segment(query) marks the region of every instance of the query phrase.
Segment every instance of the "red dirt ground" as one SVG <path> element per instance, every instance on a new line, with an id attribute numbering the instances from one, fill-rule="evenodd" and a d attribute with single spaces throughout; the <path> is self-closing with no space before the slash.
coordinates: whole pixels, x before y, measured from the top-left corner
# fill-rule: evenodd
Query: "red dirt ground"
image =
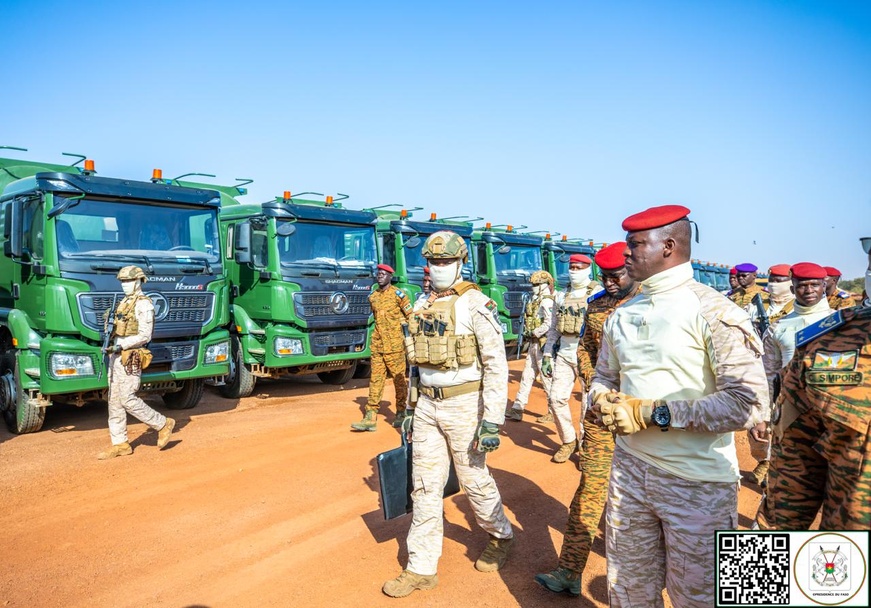
<path id="1" fill-rule="evenodd" d="M 18 437 L 0 429 L 0 493 L 4 503 L 0 523 L 3 568 L 0 572 L 0 607 L 141 607 L 388 606 L 407 605 L 457 608 L 467 606 L 607 606 L 604 542 L 598 538 L 584 577 L 582 600 L 545 591 L 533 581 L 534 574 L 555 568 L 569 503 L 580 477 L 574 462 L 557 465 L 548 460 L 558 444 L 553 426 L 531 422 L 545 410 L 542 390 L 535 388 L 524 423 L 507 422 L 503 429 L 503 445 L 487 459 L 519 539 L 506 567 L 498 573 L 480 574 L 472 565 L 486 542 L 462 493 L 445 501 L 445 540 L 438 588 L 396 600 L 381 595 L 381 584 L 399 573 L 406 558 L 405 537 L 411 517 L 384 522 L 378 500 L 375 455 L 399 445 L 398 433 L 387 424 L 393 413 L 383 404 L 377 433 L 353 433 L 348 425 L 360 418 L 368 381 L 354 380 L 343 388 L 323 385 L 315 378 L 259 383 L 253 397 L 234 402 L 210 390 L 194 410 L 170 413 L 159 398 L 148 401 L 179 420 L 172 441 L 162 453 L 156 449 L 156 435 L 136 420 L 128 427 L 135 455 L 101 462 L 94 455 L 109 444 L 105 406 L 51 406 L 42 432 Z M 759 501 L 759 489 L 746 485 L 740 493 L 741 527 L 747 527 Z M 512 361 L 510 396 L 514 396 L 523 361 Z M 742 469 L 752 468 L 743 434 L 738 439 Z M 393 399 L 390 386 L 384 400 Z"/>

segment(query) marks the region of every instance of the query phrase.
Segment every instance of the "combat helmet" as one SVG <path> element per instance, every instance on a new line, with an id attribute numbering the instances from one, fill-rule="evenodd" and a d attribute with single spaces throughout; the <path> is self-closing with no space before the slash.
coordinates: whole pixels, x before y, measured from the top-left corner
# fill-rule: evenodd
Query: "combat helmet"
<path id="1" fill-rule="evenodd" d="M 143 283 L 147 281 L 147 278 L 144 272 L 140 267 L 133 265 L 129 265 L 120 269 L 117 275 L 117 278 L 122 281 L 128 281 L 130 280 L 141 279 Z"/>
<path id="2" fill-rule="evenodd" d="M 543 270 L 539 270 L 532 273 L 530 281 L 533 286 L 538 285 L 544 284 L 548 284 L 551 288 L 554 286 L 554 280 L 552 276 L 548 271 Z"/>
<path id="3" fill-rule="evenodd" d="M 422 249 L 422 255 L 427 259 L 461 259 L 464 264 L 468 262 L 468 248 L 464 239 L 453 231 L 437 231 L 428 237 Z"/>

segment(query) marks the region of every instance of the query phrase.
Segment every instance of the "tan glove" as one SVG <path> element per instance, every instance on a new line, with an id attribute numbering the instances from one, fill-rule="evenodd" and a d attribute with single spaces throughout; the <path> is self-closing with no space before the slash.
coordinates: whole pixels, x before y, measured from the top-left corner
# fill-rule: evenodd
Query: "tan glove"
<path id="1" fill-rule="evenodd" d="M 608 403 L 608 397 L 614 395 L 619 394 L 612 389 L 610 392 L 604 392 L 598 393 L 592 398 L 591 402 L 590 411 L 596 416 L 599 423 L 601 424 L 601 406 Z"/>
<path id="2" fill-rule="evenodd" d="M 606 402 L 600 406 L 602 424 L 609 430 L 619 435 L 629 435 L 645 429 L 650 423 L 653 409 L 664 402 L 654 400 L 634 398 L 622 393 L 614 393 L 606 394 Z"/>

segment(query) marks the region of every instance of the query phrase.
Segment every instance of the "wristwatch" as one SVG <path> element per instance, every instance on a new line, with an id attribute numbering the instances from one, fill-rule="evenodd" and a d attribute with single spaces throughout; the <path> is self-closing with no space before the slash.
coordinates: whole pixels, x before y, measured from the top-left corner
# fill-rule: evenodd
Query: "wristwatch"
<path id="1" fill-rule="evenodd" d="M 662 402 L 652 410 L 651 417 L 651 422 L 660 428 L 660 430 L 664 432 L 669 430 L 671 419 L 671 413 L 666 403 Z"/>

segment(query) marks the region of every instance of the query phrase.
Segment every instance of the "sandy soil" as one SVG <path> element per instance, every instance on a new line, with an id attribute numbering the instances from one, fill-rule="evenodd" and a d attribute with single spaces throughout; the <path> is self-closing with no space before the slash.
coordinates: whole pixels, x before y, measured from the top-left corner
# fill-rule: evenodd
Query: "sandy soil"
<path id="1" fill-rule="evenodd" d="M 0 494 L 3 498 L 0 527 L 3 567 L 0 571 L 0 607 L 130 607 L 395 606 L 399 604 L 455 608 L 467 606 L 607 606 L 603 540 L 598 538 L 584 577 L 582 600 L 543 591 L 532 577 L 555 567 L 569 502 L 580 478 L 574 461 L 559 466 L 548 461 L 558 444 L 553 426 L 531 422 L 546 410 L 541 389 L 535 388 L 524 423 L 506 422 L 502 447 L 488 458 L 519 540 L 507 565 L 500 573 L 480 574 L 472 565 L 486 542 L 462 493 L 445 501 L 445 540 L 438 588 L 396 601 L 381 594 L 381 584 L 399 573 L 406 558 L 405 538 L 410 516 L 384 522 L 378 501 L 375 455 L 399 445 L 398 433 L 386 423 L 394 417 L 386 404 L 393 388 L 387 387 L 377 433 L 353 433 L 347 425 L 360 418 L 368 381 L 356 379 L 344 387 L 327 386 L 312 378 L 259 384 L 252 398 L 228 401 L 209 389 L 198 408 L 170 414 L 159 398 L 148 401 L 178 419 L 177 430 L 165 451 L 156 450 L 156 433 L 132 419 L 129 429 L 134 455 L 101 462 L 94 455 L 109 444 L 105 407 L 51 407 L 42 432 L 18 437 L 0 429 Z M 740 495 L 741 527 L 747 527 L 759 501 L 759 489 L 746 485 Z M 523 361 L 512 361 L 510 395 L 514 396 Z M 752 468 L 743 435 L 738 440 L 742 469 Z"/>

